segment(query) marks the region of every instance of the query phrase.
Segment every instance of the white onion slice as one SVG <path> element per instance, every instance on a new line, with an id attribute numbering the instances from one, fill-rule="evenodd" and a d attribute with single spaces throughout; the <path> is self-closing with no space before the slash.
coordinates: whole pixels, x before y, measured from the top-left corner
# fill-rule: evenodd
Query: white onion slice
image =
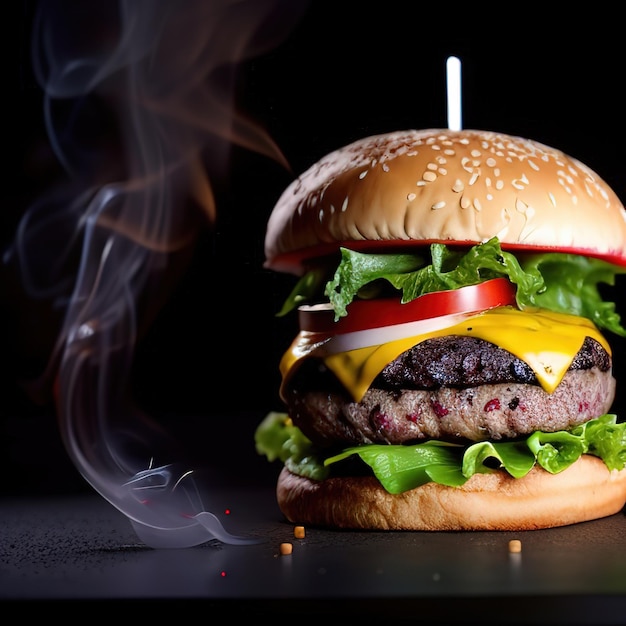
<path id="1" fill-rule="evenodd" d="M 474 317 L 480 314 L 476 312 L 452 314 L 411 322 L 378 328 L 339 334 L 332 337 L 319 348 L 326 354 L 332 354 L 377 345 L 381 345 L 396 340 L 440 330 L 457 324 L 468 318 Z"/>

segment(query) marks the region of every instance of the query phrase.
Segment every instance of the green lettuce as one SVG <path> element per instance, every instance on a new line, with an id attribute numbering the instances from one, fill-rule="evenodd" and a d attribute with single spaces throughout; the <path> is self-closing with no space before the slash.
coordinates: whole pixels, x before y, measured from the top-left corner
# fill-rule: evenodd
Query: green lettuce
<path id="1" fill-rule="evenodd" d="M 615 303 L 603 301 L 599 288 L 600 284 L 614 286 L 617 274 L 626 274 L 626 268 L 619 267 L 600 260 L 573 254 L 553 253 L 527 255 L 522 264 L 524 271 L 531 273 L 537 272 L 541 274 L 545 283 L 545 289 L 537 292 L 529 292 L 521 295 L 522 300 L 520 308 L 528 305 L 588 318 L 598 326 L 621 336 L 626 336 L 626 330 L 621 323 L 619 314 L 615 310 Z M 518 287 L 518 304 L 520 296 Z"/>
<path id="2" fill-rule="evenodd" d="M 600 283 L 614 286 L 616 274 L 626 274 L 626 269 L 595 258 L 555 252 L 514 254 L 502 250 L 498 239 L 494 237 L 486 242 L 472 246 L 469 250 L 460 250 L 441 244 L 431 244 L 430 255 L 425 257 L 418 254 L 365 254 L 341 247 L 341 258 L 332 278 L 327 279 L 327 270 L 318 268 L 304 275 L 293 289 L 279 314 L 284 315 L 301 304 L 327 298 L 332 305 L 337 319 L 347 315 L 347 307 L 356 298 L 372 298 L 390 288 L 400 293 L 402 302 L 406 303 L 426 293 L 463 287 L 480 283 L 497 277 L 506 277 L 516 285 L 516 298 L 518 307 L 523 310 L 534 306 L 560 313 L 579 315 L 591 319 L 597 326 L 626 337 L 626 330 L 615 310 L 615 303 L 604 301 L 599 288 Z"/>
<path id="3" fill-rule="evenodd" d="M 268 461 L 273 462 L 277 460 L 282 461 L 292 473 L 304 476 L 316 480 L 322 480 L 329 476 L 329 471 L 316 455 L 312 443 L 291 421 L 285 413 L 273 411 L 267 414 L 263 421 L 258 426 L 254 435 L 256 449 L 258 453 L 267 457 Z"/>
<path id="4" fill-rule="evenodd" d="M 618 423 L 615 414 L 606 414 L 570 430 L 548 433 L 537 431 L 524 439 L 502 442 L 480 442 L 465 446 L 437 441 L 433 441 L 412 445 L 371 444 L 347 448 L 340 453 L 323 460 L 313 445 L 299 430 L 284 413 L 272 412 L 258 426 L 255 434 L 256 450 L 271 461 L 279 459 L 294 473 L 321 481 L 331 475 L 333 466 L 356 455 L 368 466 L 384 488 L 390 493 L 397 494 L 417 487 L 432 481 L 447 486 L 460 486 L 476 473 L 487 473 L 501 468 L 516 478 L 524 477 L 536 464 L 553 474 L 563 471 L 585 453 L 601 458 L 609 470 L 622 470 L 626 465 L 626 422 Z"/>
<path id="5" fill-rule="evenodd" d="M 431 263 L 427 264 L 417 255 L 365 254 L 341 248 L 341 261 L 332 280 L 326 284 L 325 293 L 333 306 L 337 318 L 347 315 L 347 305 L 358 295 L 363 287 L 376 281 L 385 280 L 402 293 L 401 300 L 404 304 L 426 293 L 459 288 L 506 275 L 518 288 L 518 292 L 529 298 L 546 288 L 538 267 L 532 265 L 528 272 L 524 271 L 514 255 L 502 251 L 497 237 L 485 243 L 471 247 L 468 251 L 454 250 L 443 244 L 431 244 Z"/>

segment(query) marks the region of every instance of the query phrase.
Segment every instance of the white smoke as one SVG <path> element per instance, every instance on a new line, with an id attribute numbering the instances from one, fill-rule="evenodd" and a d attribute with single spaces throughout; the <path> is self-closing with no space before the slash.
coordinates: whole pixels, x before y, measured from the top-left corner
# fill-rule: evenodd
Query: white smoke
<path id="1" fill-rule="evenodd" d="M 32 37 L 33 68 L 44 95 L 44 117 L 49 141 L 66 177 L 26 211 L 4 260 L 18 265 L 25 291 L 34 297 L 53 298 L 63 320 L 47 373 L 55 379 L 59 429 L 70 458 L 90 485 L 130 519 L 142 541 L 154 547 L 186 547 L 214 538 L 231 543 L 249 543 L 255 539 L 230 535 L 206 508 L 208 497 L 168 436 L 134 405 L 127 388 L 137 339 L 139 307 L 168 272 L 171 256 L 193 244 L 199 229 L 213 224 L 219 207 L 215 206 L 210 173 L 227 169 L 229 148 L 235 144 L 285 163 L 281 153 L 261 127 L 237 112 L 233 96 L 239 62 L 272 49 L 286 36 L 303 11 L 304 3 L 276 0 L 107 0 L 95 2 L 44 0 L 39 4 Z"/>

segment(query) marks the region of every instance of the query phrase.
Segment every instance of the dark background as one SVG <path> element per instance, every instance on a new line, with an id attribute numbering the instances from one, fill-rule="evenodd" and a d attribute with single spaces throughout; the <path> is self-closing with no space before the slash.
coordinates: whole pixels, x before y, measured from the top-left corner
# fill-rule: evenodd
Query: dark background
<path id="1" fill-rule="evenodd" d="M 584 12 L 548 17 L 541 9 L 509 8 L 505 12 L 441 3 L 440 8 L 405 2 L 388 2 L 378 4 L 310 2 L 288 37 L 275 49 L 241 65 L 236 90 L 237 105 L 269 132 L 291 166 L 290 172 L 272 160 L 239 148 L 232 151 L 229 174 L 216 185 L 218 222 L 201 234 L 193 253 L 162 307 L 154 310 L 137 346 L 131 390 L 143 409 L 185 441 L 197 460 L 255 480 L 273 479 L 275 469 L 256 456 L 252 437 L 255 426 L 268 410 L 280 409 L 278 360 L 295 332 L 294 320 L 278 320 L 275 315 L 294 280 L 262 269 L 264 226 L 275 202 L 291 179 L 329 151 L 364 136 L 400 129 L 446 127 L 445 61 L 450 54 L 463 61 L 463 126 L 525 136 L 558 148 L 583 161 L 605 179 L 623 201 L 626 197 L 626 171 L 623 84 L 626 61 L 620 15 L 600 4 Z M 42 374 L 58 327 L 57 313 L 49 302 L 33 301 L 21 290 L 14 268 L 2 267 L 2 345 L 0 359 L 4 370 L 0 420 L 0 452 L 7 477 L 0 494 L 80 490 L 86 487 L 65 454 L 58 435 L 51 396 L 30 394 L 24 383 Z M 7 199 L 0 221 L 3 248 L 11 243 L 21 216 L 60 173 L 51 163 L 43 123 L 40 91 L 32 75 L 29 47 L 31 21 L 38 2 L 17 2 L 5 7 L 5 40 L 13 43 L 5 60 L 5 151 Z M 620 382 L 615 408 L 625 415 L 625 340 L 610 336 L 615 348 L 615 374 Z M 624 280 L 620 280 L 613 294 L 625 316 Z"/>

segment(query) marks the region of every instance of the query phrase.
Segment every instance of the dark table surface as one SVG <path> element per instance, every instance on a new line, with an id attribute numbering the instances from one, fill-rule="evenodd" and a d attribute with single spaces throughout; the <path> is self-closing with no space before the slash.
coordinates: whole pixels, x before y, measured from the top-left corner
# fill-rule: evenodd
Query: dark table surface
<path id="1" fill-rule="evenodd" d="M 430 623 L 470 622 L 497 623 L 626 623 L 626 519 L 624 511 L 608 518 L 555 529 L 520 532 L 425 533 L 335 531 L 306 527 L 304 539 L 294 537 L 294 525 L 286 521 L 278 510 L 272 488 L 237 488 L 214 493 L 213 510 L 230 533 L 260 540 L 243 546 L 212 539 L 196 547 L 179 549 L 154 549 L 141 542 L 125 515 L 98 495 L 90 492 L 42 497 L 12 497 L 0 499 L 0 600 L 20 605 L 22 610 L 43 608 L 66 610 L 66 602 L 87 602 L 118 611 L 120 602 L 141 602 L 144 610 L 160 611 L 163 604 L 201 602 L 207 611 L 227 611 L 234 617 L 277 617 L 320 616 L 326 620 L 357 619 L 361 621 L 418 619 Z M 510 539 L 521 539 L 522 552 L 513 554 L 508 548 Z M 291 555 L 281 555 L 281 543 L 291 543 Z"/>

